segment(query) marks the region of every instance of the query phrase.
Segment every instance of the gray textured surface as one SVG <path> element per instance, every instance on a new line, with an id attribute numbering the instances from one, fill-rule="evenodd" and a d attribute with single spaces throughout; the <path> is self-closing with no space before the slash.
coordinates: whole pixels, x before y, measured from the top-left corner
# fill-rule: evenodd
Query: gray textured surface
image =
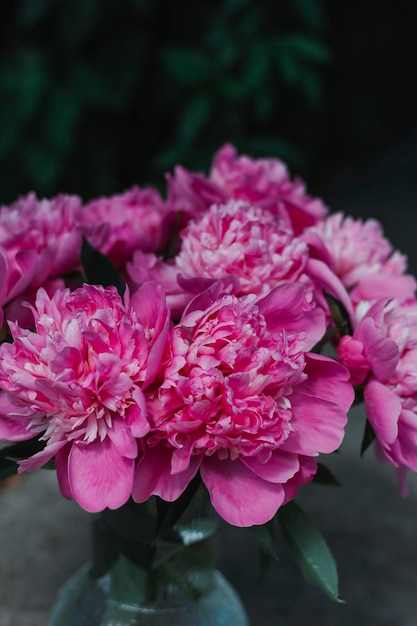
<path id="1" fill-rule="evenodd" d="M 344 605 L 333 604 L 322 592 L 304 582 L 282 543 L 278 538 L 279 563 L 275 564 L 262 582 L 258 582 L 258 565 L 256 548 L 243 530 L 224 529 L 219 561 L 222 569 L 240 593 L 249 611 L 252 626 L 304 626 L 308 623 L 319 626 L 417 626 L 417 479 L 411 476 L 410 497 L 404 501 L 399 494 L 393 469 L 377 462 L 370 452 L 361 460 L 358 453 L 363 422 L 360 411 L 352 415 L 348 434 L 341 453 L 330 458 L 329 463 L 343 484 L 342 488 L 309 486 L 301 492 L 300 501 L 325 535 L 338 562 L 341 594 L 346 601 Z M 44 471 L 23 477 L 16 487 L 0 493 L 0 626 L 44 626 L 58 589 L 71 573 L 89 557 L 89 515 L 59 495 L 54 474 Z M 410 268 L 415 273 L 417 269 L 416 225 L 417 221 L 416 142 L 411 140 L 393 157 L 384 157 L 365 172 L 339 172 L 324 185 L 323 194 L 333 210 L 343 210 L 357 216 L 375 216 L 383 222 L 387 234 L 397 247 L 410 256 Z"/>

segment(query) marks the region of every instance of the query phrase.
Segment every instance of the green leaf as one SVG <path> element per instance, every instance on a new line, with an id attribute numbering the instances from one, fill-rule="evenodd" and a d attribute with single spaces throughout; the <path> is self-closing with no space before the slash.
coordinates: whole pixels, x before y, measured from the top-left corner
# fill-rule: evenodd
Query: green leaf
<path id="1" fill-rule="evenodd" d="M 71 73 L 69 80 L 69 88 L 73 94 L 77 96 L 79 100 L 89 104 L 111 107 L 111 108 L 120 106 L 121 100 L 119 90 L 114 88 L 107 78 L 102 76 L 102 68 L 97 68 L 84 63 L 75 65 Z"/>
<path id="2" fill-rule="evenodd" d="M 242 100 L 246 98 L 248 94 L 248 90 L 246 84 L 239 79 L 228 76 L 224 78 L 219 81 L 219 86 L 222 93 L 227 99 L 233 101 L 237 101 Z"/>
<path id="3" fill-rule="evenodd" d="M 163 57 L 163 63 L 167 71 L 174 79 L 183 84 L 192 86 L 199 85 L 205 82 L 211 77 L 212 71 L 212 64 L 210 58 L 194 49 L 186 48 L 173 48 L 166 51 Z"/>
<path id="4" fill-rule="evenodd" d="M 318 468 L 316 473 L 313 478 L 313 482 L 317 483 L 337 486 L 341 486 L 341 484 L 334 475 L 329 468 L 322 464 L 323 463 L 318 462 L 317 466 Z"/>
<path id="5" fill-rule="evenodd" d="M 275 549 L 274 540 L 273 524 L 272 521 L 262 525 L 251 526 L 248 529 L 249 532 L 255 540 L 262 551 L 270 560 L 278 561 L 279 559 Z"/>
<path id="6" fill-rule="evenodd" d="M 254 91 L 258 89 L 267 82 L 269 67 L 269 57 L 267 43 L 258 40 L 250 49 L 248 55 L 245 70 L 244 81 L 248 91 Z"/>
<path id="7" fill-rule="evenodd" d="M 106 509 L 97 519 L 93 527 L 93 561 L 92 576 L 98 577 L 105 573 L 113 564 L 120 554 L 124 554 L 129 560 L 135 563 L 141 568 L 145 570 L 151 569 L 156 550 L 153 540 L 154 528 L 154 517 L 144 515 L 142 506 L 135 504 L 131 499 L 124 506 L 114 510 Z"/>
<path id="8" fill-rule="evenodd" d="M 336 564 L 332 555 L 324 539 L 319 531 L 300 507 L 293 501 L 287 504 L 278 511 L 278 516 L 285 539 L 298 565 L 307 581 L 319 587 L 333 600 L 337 602 L 344 602 L 338 596 L 338 578 Z"/>
<path id="9" fill-rule="evenodd" d="M 325 292 L 324 294 L 329 307 L 332 318 L 338 331 L 340 335 L 352 335 L 353 331 L 349 315 L 346 309 L 342 303 L 333 296 Z"/>
<path id="10" fill-rule="evenodd" d="M 317 38 L 299 34 L 292 34 L 285 37 L 280 40 L 280 44 L 299 58 L 313 63 L 324 64 L 330 63 L 331 59 L 331 54 L 327 46 L 318 39 Z"/>
<path id="11" fill-rule="evenodd" d="M 109 258 L 97 250 L 83 237 L 81 253 L 81 262 L 85 278 L 88 283 L 105 287 L 111 286 L 115 286 L 120 296 L 124 297 L 125 286 L 118 271 Z"/>
<path id="12" fill-rule="evenodd" d="M 82 112 L 82 103 L 72 91 L 65 88 L 61 88 L 57 87 L 50 96 L 49 104 L 46 117 L 47 131 L 50 144 L 59 153 L 64 154 L 71 148 L 75 141 L 75 131 Z"/>
<path id="13" fill-rule="evenodd" d="M 199 472 L 189 484 L 187 488 L 177 500 L 173 502 L 167 502 L 158 497 L 157 498 L 157 519 L 155 535 L 156 538 L 164 534 L 173 528 L 173 527 L 183 514 L 195 495 L 201 483 L 201 478 Z"/>
<path id="14" fill-rule="evenodd" d="M 369 421 L 370 420 L 366 420 L 365 427 L 361 444 L 360 453 L 362 457 L 363 455 L 370 445 L 375 441 L 376 437 L 375 433 Z"/>
<path id="15" fill-rule="evenodd" d="M 13 117 L 16 116 L 22 120 L 26 120 L 36 113 L 41 105 L 41 100 L 47 86 L 49 78 L 47 67 L 46 60 L 42 55 L 33 50 L 28 50 L 23 53 L 19 53 L 9 59 L 2 65 L 0 73 L 0 93 L 3 101 L 10 101 L 13 105 Z"/>
<path id="16" fill-rule="evenodd" d="M 295 12 L 305 23 L 308 26 L 315 29 L 320 29 L 324 28 L 325 22 L 325 17 L 321 3 L 317 0 L 293 0 L 290 4 L 291 8 L 293 8 Z"/>
<path id="17" fill-rule="evenodd" d="M 17 473 L 18 465 L 15 461 L 12 461 L 8 459 L 0 458 L 0 481 L 9 478 Z"/>
<path id="18" fill-rule="evenodd" d="M 297 59 L 293 53 L 282 46 L 279 46 L 276 50 L 275 57 L 280 74 L 284 82 L 291 84 L 298 83 L 302 74 L 302 69 Z"/>
<path id="19" fill-rule="evenodd" d="M 211 97 L 206 94 L 202 94 L 193 98 L 188 104 L 182 113 L 178 127 L 178 141 L 182 147 L 188 147 L 193 144 L 209 118 L 212 104 Z"/>

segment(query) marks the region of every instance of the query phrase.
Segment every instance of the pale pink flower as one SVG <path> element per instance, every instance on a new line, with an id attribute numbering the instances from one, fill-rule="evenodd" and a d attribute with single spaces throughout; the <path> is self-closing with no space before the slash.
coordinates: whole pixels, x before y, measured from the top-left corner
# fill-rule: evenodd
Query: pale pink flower
<path id="1" fill-rule="evenodd" d="M 239 279 L 241 293 L 265 294 L 283 281 L 289 281 L 308 280 L 304 272 L 308 257 L 308 248 L 306 243 L 297 238 L 276 219 L 269 211 L 242 201 L 231 200 L 227 204 L 221 205 L 214 204 L 198 219 L 192 220 L 181 234 L 181 249 L 175 261 L 178 272 L 185 278 L 200 277 L 218 279 L 231 274 Z"/>
<path id="2" fill-rule="evenodd" d="M 365 411 L 376 437 L 378 453 L 381 459 L 388 460 L 397 470 L 402 490 L 405 495 L 407 491 L 405 478 L 406 468 L 417 471 L 417 302 L 414 298 L 403 302 L 393 300 L 385 308 L 382 327 L 383 335 L 395 342 L 398 350 L 398 361 L 394 370 L 390 375 L 378 376 L 374 373 L 367 379 L 364 391 Z"/>
<path id="3" fill-rule="evenodd" d="M 246 155 L 238 156 L 237 151 L 232 145 L 226 144 L 215 155 L 210 173 L 209 179 L 231 197 L 247 201 L 251 203 L 263 205 L 289 223 L 296 234 L 300 233 L 306 228 L 316 223 L 327 215 L 328 209 L 320 199 L 313 198 L 307 194 L 304 182 L 298 178 L 291 180 L 287 167 L 281 160 L 274 158 L 253 159 Z"/>
<path id="4" fill-rule="evenodd" d="M 314 458 L 320 452 L 333 452 L 343 439 L 347 411 L 353 401 L 353 390 L 344 367 L 329 358 L 309 352 L 325 331 L 324 312 L 309 302 L 301 285 L 284 283 L 259 300 L 254 294 L 238 298 L 230 293 L 222 296 L 216 293 L 216 285 L 193 300 L 187 308 L 180 323 L 170 331 L 169 342 L 160 377 L 147 394 L 152 428 L 143 457 L 139 460 L 132 496 L 139 503 L 155 493 L 167 501 L 176 500 L 199 470 L 216 511 L 229 523 L 240 526 L 260 525 L 271 519 L 281 505 L 295 495 L 298 485 L 309 481 L 316 470 Z"/>
<path id="5" fill-rule="evenodd" d="M 393 249 L 392 245 L 383 235 L 381 224 L 375 220 L 371 219 L 364 221 L 347 216 L 339 212 L 320 222 L 306 234 L 306 241 L 313 234 L 318 235 L 325 247 L 325 251 L 320 250 L 320 254 L 326 255 L 325 261 L 347 289 L 349 289 L 352 302 L 356 304 L 363 300 L 370 302 L 389 297 L 402 298 L 411 297 L 416 289 L 416 282 L 412 276 L 404 275 L 406 268 L 406 257 Z"/>
<path id="6" fill-rule="evenodd" d="M 157 191 L 150 187 L 141 189 L 135 186 L 121 194 L 116 194 L 109 197 L 103 197 L 93 200 L 84 206 L 82 214 L 83 229 L 91 244 L 105 254 L 118 266 L 122 266 L 131 258 L 134 251 L 138 249 L 147 252 L 154 251 L 161 247 L 167 234 L 164 229 L 164 220 L 167 214 L 167 206 Z"/>
<path id="7" fill-rule="evenodd" d="M 87 511 L 98 511 L 107 507 L 116 509 L 126 502 L 131 492 L 138 449 L 137 439 L 143 438 L 149 430 L 144 391 L 154 379 L 159 369 L 168 330 L 169 318 L 162 289 L 148 282 L 123 304 L 115 288 L 85 285 L 71 293 L 68 289 L 56 292 L 51 299 L 43 289 L 39 290 L 34 310 L 36 332 L 21 329 L 18 325 L 10 323 L 14 343 L 0 345 L 0 383 L 4 391 L 0 403 L 0 440 L 14 441 L 39 436 L 46 444 L 43 450 L 20 464 L 20 470 L 34 470 L 55 457 L 59 484 L 63 495 L 74 498 Z"/>
<path id="8" fill-rule="evenodd" d="M 268 158 L 255 160 L 246 155 L 238 156 L 235 148 L 229 144 L 225 144 L 214 157 L 210 173 L 208 179 L 201 173 L 190 172 L 179 166 L 175 168 L 173 176 L 168 175 L 168 201 L 173 211 L 181 211 L 189 218 L 195 218 L 202 214 L 213 204 L 224 204 L 229 199 L 240 200 L 263 207 L 278 217 L 284 225 L 296 234 L 301 233 L 305 228 L 313 225 L 326 216 L 328 209 L 320 199 L 313 198 L 307 194 L 304 182 L 299 178 L 292 180 L 285 164 L 277 159 Z"/>
<path id="9" fill-rule="evenodd" d="M 397 365 L 399 356 L 399 348 L 392 336 L 398 336 L 387 326 L 386 317 L 392 323 L 390 316 L 391 305 L 389 301 L 379 300 L 371 307 L 359 321 L 352 336 L 346 335 L 341 338 L 337 346 L 337 359 L 350 370 L 352 385 L 361 385 L 370 374 L 377 380 L 382 382 L 388 380 L 393 374 Z"/>
<path id="10" fill-rule="evenodd" d="M 173 175 L 169 174 L 166 175 L 168 186 L 168 203 L 171 209 L 175 212 L 185 214 L 182 225 L 183 227 L 189 218 L 194 218 L 198 217 L 202 214 L 213 204 L 219 204 L 226 203 L 230 196 L 213 182 L 209 180 L 201 173 L 190 172 L 181 166 L 175 166 Z"/>
<path id="11" fill-rule="evenodd" d="M 0 211 L 0 245 L 6 254 L 14 288 L 13 295 L 17 295 L 15 286 L 21 281 L 24 288 L 18 293 L 22 293 L 29 284 L 23 275 L 30 271 L 30 287 L 40 287 L 47 278 L 57 277 L 71 272 L 78 268 L 81 245 L 81 234 L 78 228 L 81 205 L 81 201 L 77 196 L 59 195 L 49 200 L 45 199 L 38 200 L 34 193 L 30 193 L 9 206 L 1 206 Z"/>

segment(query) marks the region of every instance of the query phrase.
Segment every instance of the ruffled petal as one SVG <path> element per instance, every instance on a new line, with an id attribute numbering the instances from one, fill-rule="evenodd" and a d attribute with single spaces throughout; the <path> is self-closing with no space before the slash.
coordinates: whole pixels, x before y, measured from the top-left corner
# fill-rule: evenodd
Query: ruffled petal
<path id="1" fill-rule="evenodd" d="M 305 288 L 301 285 L 293 283 L 286 283 L 277 287 L 268 293 L 264 298 L 260 299 L 258 303 L 259 309 L 267 322 L 268 328 L 271 333 L 285 329 L 286 334 L 297 334 L 301 333 L 306 336 L 304 342 L 304 350 L 309 350 L 322 338 L 325 331 L 325 318 L 323 310 L 319 308 L 313 308 L 306 300 L 306 293 Z"/>
<path id="2" fill-rule="evenodd" d="M 25 441 L 34 437 L 34 433 L 29 430 L 29 425 L 35 412 L 29 407 L 16 405 L 10 398 L 8 394 L 4 392 L 0 392 L 0 441 L 11 442 Z"/>

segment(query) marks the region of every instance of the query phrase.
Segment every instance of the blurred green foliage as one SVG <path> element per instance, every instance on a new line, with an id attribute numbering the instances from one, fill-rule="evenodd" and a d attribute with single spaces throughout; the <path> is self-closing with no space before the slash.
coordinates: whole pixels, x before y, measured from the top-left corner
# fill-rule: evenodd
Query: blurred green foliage
<path id="1" fill-rule="evenodd" d="M 114 192 L 133 184 L 160 181 L 162 172 L 179 162 L 195 169 L 206 169 L 215 150 L 228 140 L 252 154 L 278 155 L 301 169 L 315 140 L 313 124 L 323 104 L 323 76 L 332 57 L 324 38 L 325 16 L 320 0 L 225 0 L 221 1 L 113 0 L 16 0 L 3 9 L 0 44 L 0 205 L 32 189 L 46 196 L 62 191 L 79 193 L 85 198 Z"/>

